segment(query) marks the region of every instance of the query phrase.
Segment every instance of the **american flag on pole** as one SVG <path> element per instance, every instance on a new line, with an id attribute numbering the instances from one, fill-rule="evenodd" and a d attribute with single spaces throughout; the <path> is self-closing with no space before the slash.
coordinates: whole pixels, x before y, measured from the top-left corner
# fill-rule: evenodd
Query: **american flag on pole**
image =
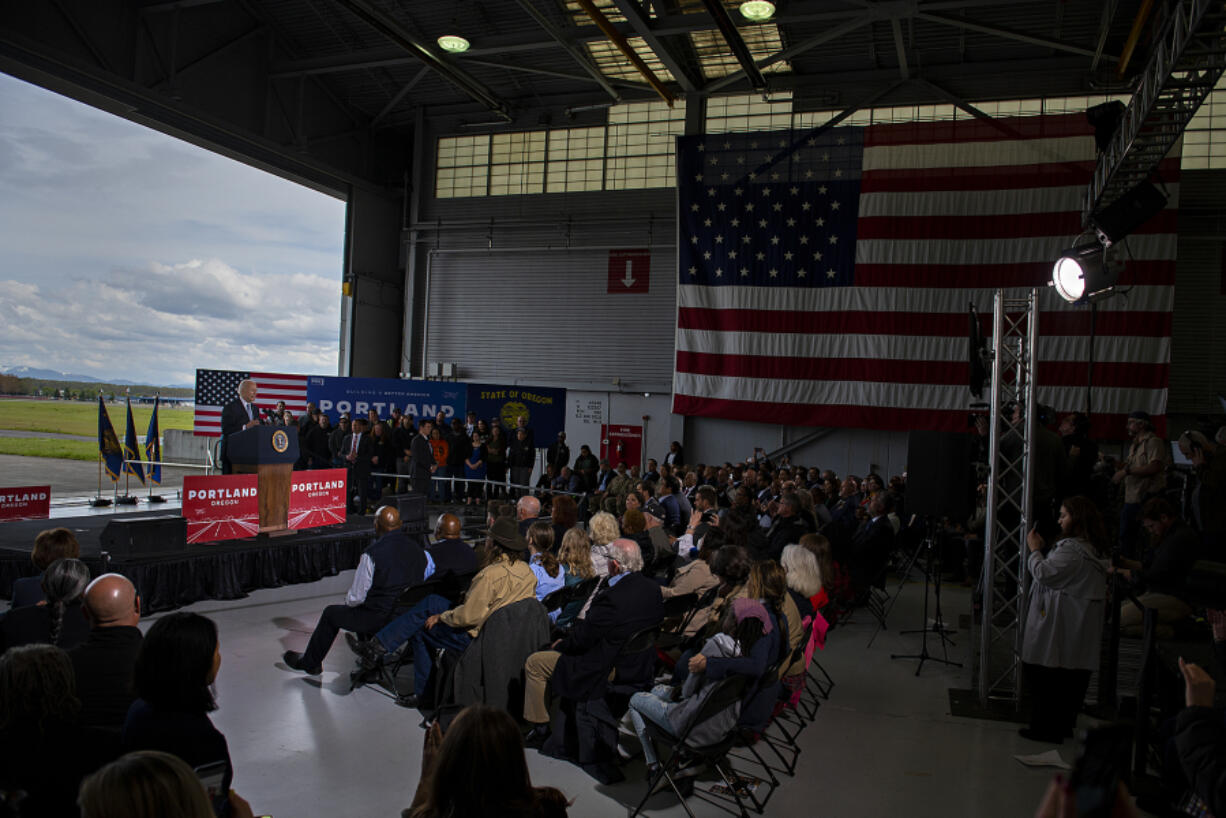
<path id="1" fill-rule="evenodd" d="M 967 306 L 974 302 L 991 339 L 992 292 L 1000 286 L 1020 295 L 1033 286 L 1042 286 L 1037 376 L 1040 402 L 1061 411 L 1085 410 L 1091 319 L 1089 307 L 1066 304 L 1047 284 L 1054 261 L 1081 233 L 1080 205 L 1095 163 L 1093 132 L 1082 114 L 991 120 L 965 120 L 832 129 L 820 134 L 785 132 L 693 136 L 678 138 L 679 271 L 674 408 L 675 413 L 781 424 L 904 430 L 965 430 L 968 404 Z M 1120 285 L 1128 294 L 1099 302 L 1094 341 L 1093 408 L 1096 432 L 1121 437 L 1128 411 L 1146 409 L 1161 428 L 1166 409 L 1175 259 L 1178 160 L 1166 160 L 1161 169 L 1169 196 L 1168 207 L 1129 236 Z"/>
<path id="2" fill-rule="evenodd" d="M 286 407 L 297 416 L 306 411 L 308 375 L 197 369 L 196 374 L 194 426 L 195 435 L 220 436 L 221 428 L 221 411 L 225 404 L 236 398 L 238 384 L 249 378 L 256 382 L 258 389 L 256 404 L 261 410 L 272 410 L 278 401 L 285 401 Z"/>

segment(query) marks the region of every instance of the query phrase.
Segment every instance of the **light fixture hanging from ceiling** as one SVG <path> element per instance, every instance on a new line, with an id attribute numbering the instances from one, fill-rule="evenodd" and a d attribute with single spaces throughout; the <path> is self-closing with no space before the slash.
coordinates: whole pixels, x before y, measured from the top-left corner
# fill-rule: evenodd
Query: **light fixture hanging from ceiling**
<path id="1" fill-rule="evenodd" d="M 762 22 L 770 19 L 774 14 L 776 10 L 775 4 L 769 0 L 747 0 L 739 5 L 739 10 L 742 16 L 751 21 L 756 22 Z"/>
<path id="2" fill-rule="evenodd" d="M 438 37 L 437 42 L 440 47 L 445 51 L 452 53 L 461 53 L 467 51 L 470 46 L 470 42 L 465 38 L 458 35 L 448 34 Z"/>

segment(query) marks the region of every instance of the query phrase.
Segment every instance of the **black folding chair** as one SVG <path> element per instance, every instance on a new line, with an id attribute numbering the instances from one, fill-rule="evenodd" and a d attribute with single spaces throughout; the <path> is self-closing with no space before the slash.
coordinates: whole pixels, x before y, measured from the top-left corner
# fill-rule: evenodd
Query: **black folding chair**
<path id="1" fill-rule="evenodd" d="M 394 614 L 389 622 L 414 607 L 432 594 L 442 596 L 453 606 L 460 602 L 471 584 L 476 572 L 461 574 L 447 573 L 440 577 L 433 577 L 425 582 L 406 588 L 397 599 Z M 379 684 L 398 700 L 401 695 L 396 684 L 397 677 L 402 667 L 413 660 L 407 642 L 385 655 L 378 666 L 369 668 L 359 662 L 358 667 L 350 673 L 350 692 L 367 684 L 374 683 Z M 358 638 L 364 640 L 374 638 L 374 634 L 359 634 Z"/>
<path id="2" fill-rule="evenodd" d="M 754 758 L 749 758 L 741 754 L 729 753 L 728 757 L 753 764 L 761 768 L 762 772 L 766 777 L 767 791 L 765 796 L 759 799 L 756 792 L 747 788 L 745 793 L 758 813 L 762 813 L 774 792 L 781 783 L 776 774 L 788 770 L 774 767 L 766 761 L 758 751 L 756 745 L 760 742 L 766 743 L 785 765 L 781 753 L 770 744 L 765 730 L 760 734 L 746 728 L 738 728 L 733 746 L 747 750 Z M 757 683 L 757 689 L 762 690 L 777 684 L 784 660 L 778 660 L 768 667 Z M 744 778 L 739 771 L 733 771 L 739 777 Z"/>
<path id="3" fill-rule="evenodd" d="M 661 633 L 656 642 L 657 648 L 664 651 L 680 648 L 685 641 L 690 638 L 685 632 L 698 612 L 710 606 L 717 598 L 719 589 L 716 587 L 709 590 L 700 596 L 689 594 L 675 599 L 683 599 L 695 597 L 687 609 L 676 615 L 682 616 L 680 622 L 672 629 Z M 666 610 L 666 621 L 669 617 L 668 604 L 671 600 L 665 602 Z"/>
<path id="4" fill-rule="evenodd" d="M 749 814 L 741 795 L 743 783 L 727 764 L 725 756 L 737 738 L 735 729 L 714 743 L 700 745 L 691 741 L 690 736 L 697 726 L 737 704 L 743 697 L 748 680 L 745 676 L 733 674 L 722 680 L 709 692 L 690 723 L 680 736 L 674 736 L 649 720 L 646 723 L 650 738 L 658 745 L 667 745 L 670 749 L 669 754 L 655 774 L 650 776 L 645 795 L 630 814 L 630 818 L 635 818 L 643 809 L 656 787 L 663 781 L 667 782 L 690 818 L 697 818 L 686 802 L 686 796 L 674 775 L 686 759 L 712 766 L 719 775 L 728 791 L 728 795 L 691 790 L 692 795 L 740 818 L 748 818 Z M 734 803 L 739 811 L 735 811 L 727 806 Z M 686 790 L 690 790 L 692 782 L 687 782 Z"/>
<path id="5" fill-rule="evenodd" d="M 541 600 L 543 606 L 549 612 L 563 608 L 567 605 L 579 599 L 588 597 L 599 581 L 599 577 L 593 577 L 572 585 L 561 587 L 547 595 Z"/>

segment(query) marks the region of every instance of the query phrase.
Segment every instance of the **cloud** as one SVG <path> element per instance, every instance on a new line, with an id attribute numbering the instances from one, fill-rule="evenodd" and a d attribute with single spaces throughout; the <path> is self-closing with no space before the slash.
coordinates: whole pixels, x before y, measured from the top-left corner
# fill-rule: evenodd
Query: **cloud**
<path id="1" fill-rule="evenodd" d="M 174 264 L 154 263 L 145 271 L 115 270 L 97 279 L 77 278 L 64 288 L 0 279 L 0 362 L 10 366 L 25 365 L 114 379 L 176 383 L 192 383 L 195 368 L 261 369 L 325 374 L 336 371 L 340 301 L 339 284 L 324 277 L 303 274 L 263 275 L 244 273 L 217 259 L 196 259 Z"/>
<path id="2" fill-rule="evenodd" d="M 0 242 L 0 364 L 48 368 L 100 377 L 164 383 L 192 382 L 195 367 L 333 373 L 337 364 L 345 206 L 342 201 L 0 73 Z"/>
<path id="3" fill-rule="evenodd" d="M 342 201 L 140 125 L 0 74 L 0 231 L 6 251 L 0 258 L 0 277 L 36 281 L 99 264 L 103 269 L 130 266 L 152 259 L 221 258 L 240 269 L 285 274 L 297 272 L 340 276 L 344 236 L 345 205 Z"/>

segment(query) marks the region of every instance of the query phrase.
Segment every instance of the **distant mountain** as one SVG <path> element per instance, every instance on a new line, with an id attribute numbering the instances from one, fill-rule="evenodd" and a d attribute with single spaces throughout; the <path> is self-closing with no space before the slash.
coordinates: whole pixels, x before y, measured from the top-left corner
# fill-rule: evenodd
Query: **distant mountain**
<path id="1" fill-rule="evenodd" d="M 0 374 L 7 374 L 23 378 L 30 378 L 44 380 L 69 381 L 89 383 L 104 383 L 129 386 L 142 385 L 138 382 L 124 379 L 111 379 L 107 380 L 96 377 L 25 366 L 6 367 L 0 366 Z M 193 389 L 195 384 L 163 384 L 163 386 L 174 388 Z"/>

